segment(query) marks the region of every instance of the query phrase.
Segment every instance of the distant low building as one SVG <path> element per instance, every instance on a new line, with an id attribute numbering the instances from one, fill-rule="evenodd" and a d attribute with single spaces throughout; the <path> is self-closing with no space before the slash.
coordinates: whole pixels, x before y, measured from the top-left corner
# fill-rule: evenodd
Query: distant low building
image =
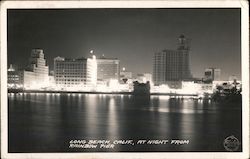
<path id="1" fill-rule="evenodd" d="M 212 83 L 214 81 L 220 81 L 221 71 L 220 69 L 216 68 L 209 68 L 205 69 L 204 77 L 205 75 L 204 80 L 204 82 L 207 83 Z"/>

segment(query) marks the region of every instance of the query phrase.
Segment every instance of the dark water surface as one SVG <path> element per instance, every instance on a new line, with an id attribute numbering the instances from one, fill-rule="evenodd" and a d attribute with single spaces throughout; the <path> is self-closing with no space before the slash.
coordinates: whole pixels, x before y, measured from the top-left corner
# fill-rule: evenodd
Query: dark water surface
<path id="1" fill-rule="evenodd" d="M 123 151 L 156 151 L 164 151 L 168 152 L 173 151 L 226 151 L 223 145 L 224 139 L 233 134 L 242 144 L 241 128 L 241 103 L 216 103 L 209 101 L 186 99 L 172 99 L 167 96 L 149 96 L 115 95 L 85 94 L 60 94 L 38 93 L 16 94 L 8 94 L 8 127 L 8 148 L 9 152 L 45 152 L 106 151 L 120 152 Z M 77 139 L 87 140 L 91 139 L 118 140 L 134 140 L 134 142 L 141 139 L 152 140 L 154 139 L 159 140 L 184 139 L 189 140 L 189 144 L 179 145 L 168 144 L 156 145 L 116 145 L 114 149 L 91 149 L 69 148 L 69 141 Z M 242 150 L 241 145 L 237 151 Z"/>

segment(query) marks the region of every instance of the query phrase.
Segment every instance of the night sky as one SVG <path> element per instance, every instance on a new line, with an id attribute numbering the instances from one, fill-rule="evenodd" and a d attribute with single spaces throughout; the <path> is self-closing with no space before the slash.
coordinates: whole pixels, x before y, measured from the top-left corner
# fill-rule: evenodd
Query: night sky
<path id="1" fill-rule="evenodd" d="M 95 54 L 100 57 L 103 53 L 107 57 L 118 58 L 121 62 L 121 66 L 134 73 L 152 73 L 153 67 L 153 54 L 164 49 L 177 49 L 177 38 L 182 34 L 191 39 L 191 46 L 190 59 L 191 71 L 194 77 L 202 77 L 204 73 L 204 68 L 213 67 L 221 68 L 222 74 L 222 79 L 228 79 L 228 76 L 235 75 L 241 80 L 241 71 L 240 14 L 240 9 L 80 9 L 28 10 L 21 9 L 17 10 L 8 10 L 8 64 L 16 64 L 20 66 L 27 65 L 30 54 L 31 48 L 43 48 L 47 62 L 51 70 L 53 70 L 53 57 L 60 56 L 72 58 L 85 57 L 89 55 L 90 50 L 94 50 Z"/>

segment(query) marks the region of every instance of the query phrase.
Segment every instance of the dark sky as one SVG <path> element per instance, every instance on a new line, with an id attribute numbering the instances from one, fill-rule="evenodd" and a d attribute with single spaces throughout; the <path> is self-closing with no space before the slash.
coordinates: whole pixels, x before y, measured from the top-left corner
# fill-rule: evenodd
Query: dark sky
<path id="1" fill-rule="evenodd" d="M 191 39 L 191 47 L 190 58 L 191 70 L 194 77 L 202 77 L 204 73 L 204 68 L 213 67 L 221 68 L 223 79 L 228 79 L 228 76 L 235 75 L 240 79 L 241 73 L 241 54 L 240 31 L 240 9 L 80 9 L 28 10 L 20 9 L 18 10 L 8 10 L 8 63 L 23 65 L 27 64 L 31 49 L 34 48 L 42 48 L 51 70 L 53 69 L 53 58 L 59 56 L 75 58 L 79 57 L 88 56 L 89 51 L 93 49 L 96 55 L 100 57 L 103 53 L 106 57 L 115 57 L 121 60 L 121 66 L 134 73 L 152 72 L 153 66 L 153 57 L 154 53 L 165 49 L 176 49 L 178 35 L 182 34 Z"/>

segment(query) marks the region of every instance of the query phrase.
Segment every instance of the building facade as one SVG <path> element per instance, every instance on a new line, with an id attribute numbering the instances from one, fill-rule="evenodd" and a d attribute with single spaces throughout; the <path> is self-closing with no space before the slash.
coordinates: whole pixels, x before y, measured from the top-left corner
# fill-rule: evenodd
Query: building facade
<path id="1" fill-rule="evenodd" d="M 205 74 L 204 72 L 205 79 L 204 77 L 204 82 L 208 83 L 212 83 L 214 81 L 220 81 L 221 71 L 220 69 L 216 68 L 209 68 L 205 69 Z"/>
<path id="2" fill-rule="evenodd" d="M 120 82 L 123 83 L 132 83 L 133 79 L 132 81 L 132 72 L 128 71 L 126 71 L 125 67 L 123 67 L 120 73 Z"/>
<path id="3" fill-rule="evenodd" d="M 29 59 L 29 63 L 27 67 L 24 71 L 22 71 L 20 75 L 21 81 L 23 84 L 24 88 L 29 89 L 38 89 L 44 87 L 48 84 L 49 78 L 49 70 L 47 65 L 46 62 L 43 51 L 42 49 L 33 49 L 31 52 L 31 56 Z"/>
<path id="4" fill-rule="evenodd" d="M 112 79 L 119 80 L 120 76 L 120 60 L 119 60 L 115 58 L 108 58 L 102 57 L 97 59 L 97 80 L 100 81 L 106 81 L 106 82 L 111 80 Z"/>
<path id="5" fill-rule="evenodd" d="M 54 59 L 54 76 L 55 84 L 60 87 L 64 88 L 69 87 L 81 87 L 94 86 L 96 83 L 97 66 L 95 57 L 86 59 L 86 58 L 73 59 L 69 59 L 61 57 L 57 57 L 55 58 Z"/>
<path id="6" fill-rule="evenodd" d="M 178 46 L 177 50 L 164 50 L 160 52 L 155 53 L 154 55 L 153 76 L 153 81 L 155 85 L 168 84 L 174 87 L 179 86 L 180 81 L 188 80 L 192 79 L 191 70 L 190 72 L 189 55 L 189 40 L 187 40 L 182 34 L 179 38 Z"/>
<path id="7" fill-rule="evenodd" d="M 8 77 L 7 75 L 8 79 L 7 78 L 8 82 L 7 80 L 8 85 L 8 88 L 12 88 L 21 87 L 22 85 L 20 77 L 20 71 L 18 71 L 17 67 L 11 64 L 10 65 L 10 66 L 7 71 L 8 71 Z"/>

